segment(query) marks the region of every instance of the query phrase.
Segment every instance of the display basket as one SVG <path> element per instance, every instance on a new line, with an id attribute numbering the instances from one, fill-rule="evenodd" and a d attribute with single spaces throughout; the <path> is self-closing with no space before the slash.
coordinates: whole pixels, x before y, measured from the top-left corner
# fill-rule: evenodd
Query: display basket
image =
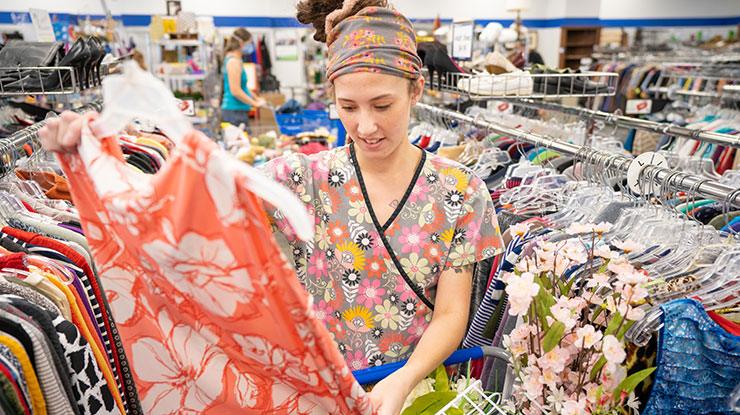
<path id="1" fill-rule="evenodd" d="M 337 136 L 340 124 L 340 120 L 334 120 L 330 119 L 328 111 L 314 110 L 304 110 L 299 113 L 282 114 L 275 112 L 274 116 L 282 134 L 289 135 L 296 135 L 303 132 L 309 132 L 317 129 L 323 127 L 328 129 L 332 135 Z"/>
<path id="2" fill-rule="evenodd" d="M 602 72 L 551 73 L 532 73 L 523 71 L 493 75 L 494 74 L 447 73 L 431 75 L 425 70 L 426 84 L 429 89 L 442 91 L 461 95 L 471 100 L 484 100 L 504 97 L 525 98 L 550 98 L 612 96 L 615 95 L 619 77 L 618 73 Z"/>
<path id="3" fill-rule="evenodd" d="M 434 415 L 446 415 L 449 409 L 458 408 L 462 410 L 465 415 L 509 415 L 509 412 L 501 407 L 502 395 L 498 393 L 490 393 L 484 390 L 480 380 L 471 379 L 471 383 L 451 401 Z M 504 350 L 492 347 L 475 347 L 456 351 L 444 362 L 445 367 L 485 357 L 491 357 L 505 360 L 509 359 L 508 353 Z M 401 361 L 360 370 L 352 372 L 355 378 L 361 385 L 366 385 L 376 383 L 402 367 L 406 362 Z"/>

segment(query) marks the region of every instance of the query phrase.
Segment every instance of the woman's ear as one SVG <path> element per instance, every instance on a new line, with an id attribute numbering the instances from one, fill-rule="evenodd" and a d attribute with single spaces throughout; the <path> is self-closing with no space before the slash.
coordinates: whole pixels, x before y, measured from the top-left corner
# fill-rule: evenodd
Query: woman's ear
<path id="1" fill-rule="evenodd" d="M 420 100 L 423 94 L 424 87 L 425 83 L 425 80 L 423 76 L 419 76 L 419 78 L 413 82 L 415 82 L 414 94 L 413 94 L 411 102 L 412 106 L 417 104 Z"/>

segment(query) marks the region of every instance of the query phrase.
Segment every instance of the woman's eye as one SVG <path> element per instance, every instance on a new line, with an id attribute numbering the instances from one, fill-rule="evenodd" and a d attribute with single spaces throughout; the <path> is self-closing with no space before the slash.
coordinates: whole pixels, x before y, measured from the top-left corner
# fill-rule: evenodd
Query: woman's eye
<path id="1" fill-rule="evenodd" d="M 342 110 L 347 111 L 352 111 L 356 108 L 352 107 L 343 106 L 342 108 L 341 106 Z"/>
<path id="2" fill-rule="evenodd" d="M 377 110 L 382 111 L 389 109 L 391 107 L 390 103 L 389 105 L 377 106 L 376 107 Z"/>

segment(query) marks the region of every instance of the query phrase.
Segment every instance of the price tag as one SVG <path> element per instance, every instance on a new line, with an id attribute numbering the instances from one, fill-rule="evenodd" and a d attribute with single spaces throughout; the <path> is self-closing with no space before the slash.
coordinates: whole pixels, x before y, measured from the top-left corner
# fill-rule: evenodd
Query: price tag
<path id="1" fill-rule="evenodd" d="M 184 100 L 176 99 L 178 107 L 183 114 L 187 116 L 194 116 L 195 114 L 194 101 L 192 100 Z"/>
<path id="2" fill-rule="evenodd" d="M 513 111 L 513 106 L 510 102 L 496 101 L 488 101 L 487 106 L 488 110 L 496 113 L 507 114 L 511 114 Z"/>
<path id="3" fill-rule="evenodd" d="M 640 99 L 629 99 L 626 104 L 625 113 L 628 114 L 650 114 L 652 111 L 652 100 Z"/>
<path id="4" fill-rule="evenodd" d="M 29 12 L 34 29 L 36 33 L 37 40 L 41 42 L 51 42 L 56 41 L 56 38 L 51 20 L 48 11 L 46 10 L 30 8 Z"/>
<path id="5" fill-rule="evenodd" d="M 472 57 L 474 34 L 474 21 L 464 21 L 466 22 L 453 23 L 452 28 L 453 35 L 452 46 L 452 58 L 459 60 L 470 60 Z"/>

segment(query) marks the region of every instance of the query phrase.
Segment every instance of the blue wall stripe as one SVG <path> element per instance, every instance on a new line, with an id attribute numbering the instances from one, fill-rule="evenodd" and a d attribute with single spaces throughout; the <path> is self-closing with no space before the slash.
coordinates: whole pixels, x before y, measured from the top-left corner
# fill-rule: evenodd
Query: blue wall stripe
<path id="1" fill-rule="evenodd" d="M 600 19 L 596 17 L 586 18 L 527 19 L 523 19 L 523 24 L 530 28 L 555 28 L 565 26 L 592 26 L 615 27 L 691 27 L 714 26 L 732 26 L 740 24 L 740 16 L 732 16 L 730 17 L 675 18 L 638 19 Z M 225 16 L 214 16 L 214 24 L 218 27 L 258 27 L 267 28 L 298 27 L 302 26 L 294 17 Z M 122 20 L 125 26 L 134 27 L 148 26 L 151 20 L 151 15 L 131 14 L 113 16 L 118 20 Z M 63 13 L 52 13 L 52 21 L 74 22 L 77 17 L 84 18 L 88 16 L 92 19 L 102 19 L 103 15 L 74 15 Z M 12 15 L 23 16 L 26 22 L 31 22 L 27 12 L 0 12 L 0 24 L 13 24 Z M 476 22 L 484 25 L 490 22 L 498 22 L 507 27 L 513 23 L 514 19 L 480 19 Z M 413 19 L 414 22 L 430 23 L 434 19 Z M 452 19 L 442 19 L 442 23 L 450 23 Z"/>

